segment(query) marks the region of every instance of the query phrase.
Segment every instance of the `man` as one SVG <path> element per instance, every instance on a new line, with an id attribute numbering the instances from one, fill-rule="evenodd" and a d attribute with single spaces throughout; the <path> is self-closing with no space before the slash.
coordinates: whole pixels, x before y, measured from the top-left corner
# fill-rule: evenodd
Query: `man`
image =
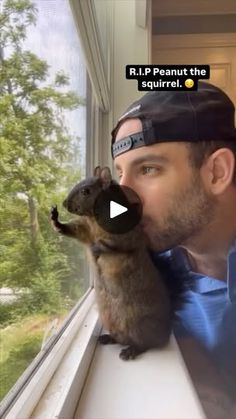
<path id="1" fill-rule="evenodd" d="M 209 83 L 199 82 L 197 91 L 188 91 L 150 92 L 131 105 L 119 120 L 112 133 L 112 154 L 121 185 L 130 186 L 139 196 L 143 205 L 143 228 L 147 235 L 154 258 L 157 253 L 168 257 L 173 268 L 181 274 L 185 287 L 185 302 L 178 312 L 175 332 L 181 346 L 185 352 L 187 364 L 195 362 L 196 367 L 192 366 L 193 376 L 207 387 L 213 385 L 223 394 L 226 387 L 234 398 L 236 385 L 236 182 L 236 129 L 234 123 L 234 106 L 228 96 L 219 89 Z M 226 406 L 217 406 L 217 400 L 211 400 L 211 407 L 216 404 L 216 413 L 208 412 L 211 417 L 221 417 Z"/>

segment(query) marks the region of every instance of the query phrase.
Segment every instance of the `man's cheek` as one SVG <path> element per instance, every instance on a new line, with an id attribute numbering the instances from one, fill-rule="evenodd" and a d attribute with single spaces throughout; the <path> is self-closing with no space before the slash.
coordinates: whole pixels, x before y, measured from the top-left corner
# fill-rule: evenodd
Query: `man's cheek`
<path id="1" fill-rule="evenodd" d="M 152 200 L 146 201 L 143 205 L 143 215 L 146 217 L 151 219 L 152 221 L 156 219 L 157 221 L 161 216 L 162 218 L 162 214 L 166 212 L 168 206 L 166 201 L 165 203 L 163 199 L 154 196 Z"/>

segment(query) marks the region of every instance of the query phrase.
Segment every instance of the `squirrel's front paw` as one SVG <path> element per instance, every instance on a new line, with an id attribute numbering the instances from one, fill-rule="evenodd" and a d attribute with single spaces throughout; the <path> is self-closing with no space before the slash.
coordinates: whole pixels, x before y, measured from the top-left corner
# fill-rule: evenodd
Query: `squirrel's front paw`
<path id="1" fill-rule="evenodd" d="M 51 209 L 51 220 L 56 221 L 58 221 L 58 217 L 59 215 L 57 208 L 57 206 L 53 206 Z"/>

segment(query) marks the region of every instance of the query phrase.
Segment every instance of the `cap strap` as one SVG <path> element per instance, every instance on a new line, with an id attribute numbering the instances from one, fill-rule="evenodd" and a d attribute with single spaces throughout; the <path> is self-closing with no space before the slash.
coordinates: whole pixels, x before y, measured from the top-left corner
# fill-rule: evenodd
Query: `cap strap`
<path id="1" fill-rule="evenodd" d="M 113 144 L 111 148 L 112 156 L 113 159 L 119 155 L 131 149 L 140 147 L 145 145 L 143 131 L 136 133 L 129 136 L 121 139 Z"/>

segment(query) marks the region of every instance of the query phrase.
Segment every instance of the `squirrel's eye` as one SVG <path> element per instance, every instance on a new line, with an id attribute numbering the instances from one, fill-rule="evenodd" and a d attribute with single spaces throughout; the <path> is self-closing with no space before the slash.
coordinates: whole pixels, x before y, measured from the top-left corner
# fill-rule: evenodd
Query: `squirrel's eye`
<path id="1" fill-rule="evenodd" d="M 81 190 L 81 194 L 84 195 L 89 195 L 90 194 L 90 190 L 87 188 L 85 188 Z"/>

